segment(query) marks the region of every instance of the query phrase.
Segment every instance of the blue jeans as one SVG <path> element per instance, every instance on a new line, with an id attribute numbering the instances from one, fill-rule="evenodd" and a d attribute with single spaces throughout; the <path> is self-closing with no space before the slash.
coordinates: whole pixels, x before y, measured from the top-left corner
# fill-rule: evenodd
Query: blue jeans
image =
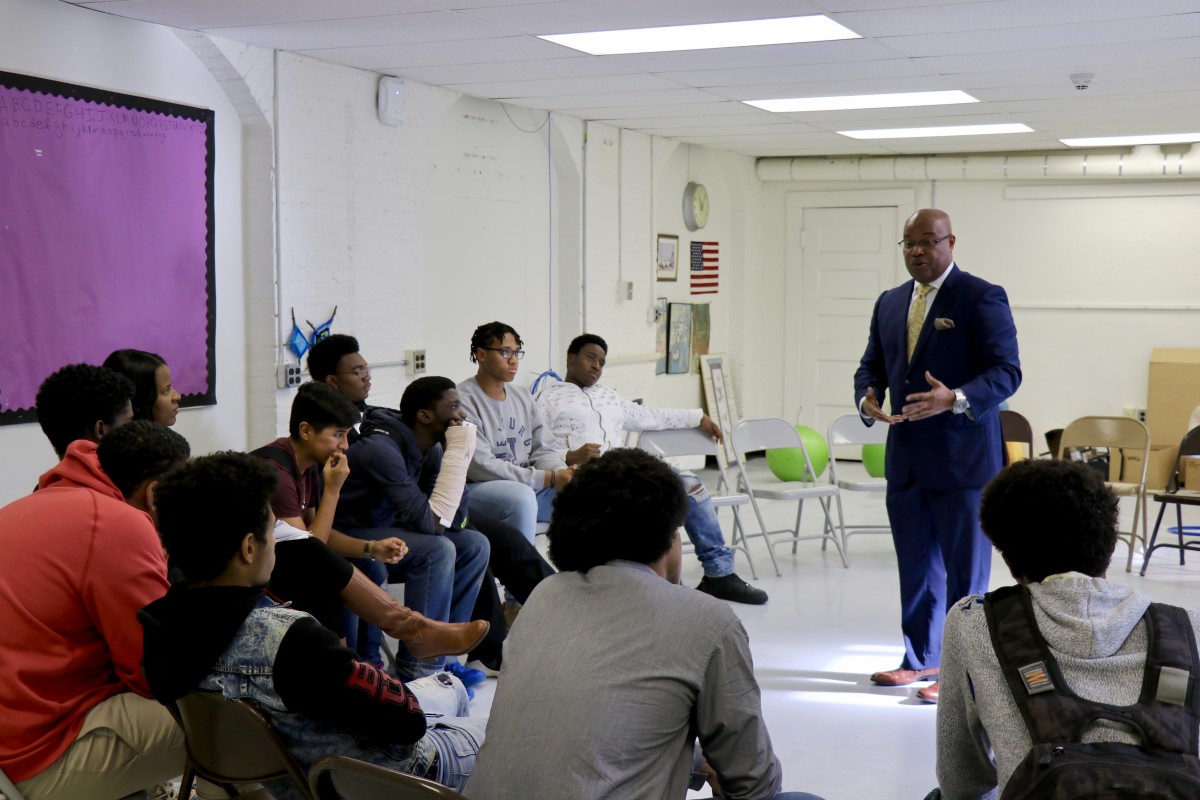
<path id="1" fill-rule="evenodd" d="M 381 539 L 396 535 L 408 545 L 409 551 L 399 563 L 385 566 L 390 582 L 405 583 L 405 606 L 437 621 L 466 622 L 472 620 L 472 613 L 490 557 L 490 546 L 486 537 L 474 530 L 447 531 L 441 534 L 420 534 L 393 528 L 351 530 L 348 535 L 364 539 Z M 438 672 L 446 662 L 444 658 L 433 661 L 419 661 L 400 643 L 397 654 L 396 674 L 403 679 L 417 678 Z M 377 571 L 383 564 L 367 561 L 368 568 Z M 362 653 L 364 643 L 360 641 L 358 651 L 364 659 L 370 659 L 369 655 Z"/>
<path id="2" fill-rule="evenodd" d="M 707 577 L 721 577 L 733 573 L 733 551 L 726 545 L 711 497 L 701 480 L 694 473 L 676 470 L 686 492 L 689 502 L 687 515 L 684 522 L 684 528 Z"/>
<path id="3" fill-rule="evenodd" d="M 544 488 L 535 492 L 531 487 L 518 481 L 504 480 L 467 483 L 466 488 L 469 512 L 481 514 L 517 529 L 532 543 L 535 539 L 537 522 L 549 521 L 556 492 L 553 487 Z"/>
<path id="4" fill-rule="evenodd" d="M 426 737 L 430 739 L 438 755 L 435 780 L 439 783 L 455 790 L 462 789 L 473 770 L 478 752 L 485 738 L 486 718 L 469 718 L 468 694 L 458 678 L 443 673 L 407 682 L 406 686 L 417 699 L 426 715 L 427 723 Z"/>

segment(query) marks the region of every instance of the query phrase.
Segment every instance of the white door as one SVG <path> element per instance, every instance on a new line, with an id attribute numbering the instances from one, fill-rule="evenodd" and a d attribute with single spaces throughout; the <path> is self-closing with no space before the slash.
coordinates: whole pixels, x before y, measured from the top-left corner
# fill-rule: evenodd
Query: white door
<path id="1" fill-rule="evenodd" d="M 788 316 L 788 339 L 786 347 L 785 411 L 793 411 L 796 420 L 825 434 L 831 419 L 853 411 L 853 376 L 866 345 L 873 306 L 882 291 L 898 284 L 904 271 L 898 245 L 903 221 L 911 211 L 911 192 L 904 198 L 880 198 L 888 204 L 867 204 L 875 192 L 852 192 L 863 205 L 807 204 L 825 197 L 789 201 Z"/>

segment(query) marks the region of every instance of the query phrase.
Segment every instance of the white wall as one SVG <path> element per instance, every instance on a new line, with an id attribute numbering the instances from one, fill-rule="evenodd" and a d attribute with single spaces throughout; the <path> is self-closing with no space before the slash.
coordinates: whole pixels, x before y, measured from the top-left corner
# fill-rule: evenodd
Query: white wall
<path id="1" fill-rule="evenodd" d="M 178 428 L 197 452 L 246 446 L 246 374 L 244 352 L 242 225 L 241 124 L 215 80 L 188 48 L 167 28 L 133 22 L 64 4 L 39 0 L 0 0 L 0 69 L 211 109 L 216 111 L 216 282 L 219 314 L 217 336 L 217 407 L 181 411 Z M 37 475 L 55 464 L 54 452 L 36 424 L 0 427 L 0 451 L 6 455 L 0 464 L 0 505 L 27 493 Z"/>
<path id="2" fill-rule="evenodd" d="M 728 349 L 740 318 L 738 277 L 748 259 L 746 230 L 760 205 L 752 159 L 663 141 L 601 125 L 463 96 L 434 87 L 406 81 L 401 125 L 386 126 L 375 118 L 376 74 L 282 53 L 278 57 L 278 123 L 281 294 L 286 328 L 294 306 L 297 320 L 321 321 L 337 303 L 335 330 L 358 336 L 373 371 L 372 402 L 395 406 L 408 379 L 399 363 L 407 348 L 427 349 L 429 372 L 460 380 L 475 372 L 468 360 L 470 334 L 477 325 L 497 318 L 518 328 L 528 353 L 517 381 L 529 385 L 542 370 L 564 371 L 566 342 L 585 329 L 608 338 L 612 354 L 606 380 L 628 393 L 658 404 L 700 406 L 699 376 L 653 376 L 654 326 L 647 313 L 657 296 L 690 303 L 685 267 L 678 283 L 655 283 L 652 274 L 656 233 L 678 234 L 684 251 L 691 238 L 721 241 L 722 291 L 713 300 L 713 351 Z M 692 237 L 683 226 L 681 200 L 688 177 L 708 184 L 714 208 L 709 227 Z M 285 426 L 291 393 L 278 391 L 275 428 Z M 254 372 L 273 375 L 273 366 L 261 363 Z M 625 281 L 635 284 L 632 301 L 624 293 Z"/>
<path id="3" fill-rule="evenodd" d="M 1200 182 L 1120 183 L 981 181 L 922 182 L 772 182 L 765 185 L 768 213 L 765 237 L 771 245 L 772 287 L 781 287 L 785 271 L 785 201 L 789 192 L 862 189 L 914 188 L 918 206 L 934 205 L 950 212 L 957 240 L 955 258 L 964 269 L 1007 288 L 1017 325 L 1025 380 L 1009 405 L 1029 418 L 1041 446 L 1041 434 L 1086 414 L 1121 414 L 1124 407 L 1145 407 L 1149 358 L 1154 347 L 1200 347 L 1200 331 L 1194 323 L 1200 308 L 1200 271 L 1196 268 L 1200 231 L 1194 223 L 1200 211 Z M 779 330 L 786 310 L 772 309 L 765 326 Z M 847 410 L 852 406 L 852 386 L 846 386 Z"/>

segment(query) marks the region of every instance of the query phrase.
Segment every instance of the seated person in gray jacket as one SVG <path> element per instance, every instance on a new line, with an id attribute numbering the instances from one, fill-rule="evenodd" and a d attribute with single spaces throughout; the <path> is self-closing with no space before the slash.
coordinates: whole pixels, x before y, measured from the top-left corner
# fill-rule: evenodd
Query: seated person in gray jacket
<path id="1" fill-rule="evenodd" d="M 711 596 L 679 585 L 682 556 L 678 529 L 689 506 L 682 484 L 669 465 L 642 451 L 617 448 L 583 465 L 557 498 L 549 531 L 550 558 L 561 572 L 542 581 L 533 591 L 505 645 L 505 666 L 493 703 L 487 739 L 466 793 L 473 800 L 654 800 L 685 797 L 695 763 L 709 775 L 716 795 L 741 800 L 801 800 L 812 795 L 780 794 L 783 774 L 764 723 L 745 630 L 731 607 Z"/>
<path id="2" fill-rule="evenodd" d="M 1122 583 L 1108 581 L 1105 576 L 1117 541 L 1118 502 L 1096 470 L 1069 461 L 1025 460 L 1004 469 L 984 490 L 979 514 L 984 532 L 1004 559 L 1017 583 L 1027 588 L 1036 624 L 1070 691 L 1086 700 L 1117 706 L 1138 704 L 1147 652 L 1147 624 L 1142 620 L 1152 599 Z M 1033 744 L 993 647 L 983 598 L 972 594 L 951 609 L 945 623 L 937 729 L 937 775 L 944 800 L 979 800 L 998 797 Z M 1104 721 L 1087 726 L 1082 742 L 1141 743 L 1130 728 Z M 1195 635 L 1200 637 L 1200 614 L 1187 612 Z"/>

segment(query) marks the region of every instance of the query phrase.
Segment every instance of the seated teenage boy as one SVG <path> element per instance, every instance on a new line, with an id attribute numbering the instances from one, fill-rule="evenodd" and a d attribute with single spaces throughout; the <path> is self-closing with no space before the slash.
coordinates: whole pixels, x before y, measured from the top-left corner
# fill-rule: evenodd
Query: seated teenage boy
<path id="1" fill-rule="evenodd" d="M 472 771 L 475 755 L 483 739 L 481 720 L 440 717 L 426 721 L 417 690 L 363 662 L 339 643 L 338 637 L 305 613 L 276 604 L 262 591 L 273 573 L 275 546 L 269 498 L 276 488 L 275 470 L 260 459 L 241 453 L 222 453 L 196 459 L 161 482 L 156 496 L 159 527 L 166 548 L 187 579 L 138 614 L 145 631 L 145 671 L 155 698 L 170 704 L 193 690 L 221 691 L 227 699 L 254 699 L 290 752 L 307 771 L 320 756 L 337 753 L 434 779 L 456 789 Z M 289 781 L 270 785 L 271 793 L 282 800 L 299 796 Z M 435 691 L 439 677 L 427 681 Z M 221 503 L 206 503 L 215 496 Z"/>
<path id="2" fill-rule="evenodd" d="M 472 335 L 470 361 L 478 364 L 477 374 L 457 385 L 469 421 L 480 428 L 480 440 L 468 472 L 468 501 L 471 511 L 508 524 L 518 529 L 531 542 L 535 539 L 537 521 L 548 521 L 554 496 L 571 479 L 572 471 L 556 451 L 530 394 L 524 387 L 510 385 L 516 376 L 520 360 L 524 355 L 521 338 L 511 326 L 501 322 L 491 322 L 478 327 Z"/>
<path id="3" fill-rule="evenodd" d="M 68 445 L 80 438 L 97 444 L 104 436 L 133 418 L 132 400 L 135 388 L 128 378 L 110 369 L 86 364 L 72 364 L 61 368 L 46 378 L 40 386 L 35 401 L 40 426 L 60 459 L 64 457 Z"/>
<path id="4" fill-rule="evenodd" d="M 765 725 L 746 632 L 730 606 L 680 585 L 681 547 L 678 531 L 688 503 L 679 479 L 667 464 L 642 450 L 616 449 L 584 464 L 557 499 L 548 535 L 551 559 L 563 571 L 543 581 L 531 595 L 506 646 L 506 662 L 493 704 L 487 740 L 466 794 L 473 800 L 643 800 L 685 797 L 698 746 L 720 786 L 719 796 L 744 800 L 820 800 L 804 793 L 781 794 L 782 772 Z"/>
<path id="5" fill-rule="evenodd" d="M 409 605 L 431 617 L 440 619 L 463 620 L 475 615 L 470 612 L 478 589 L 470 589 L 471 581 L 481 580 L 490 554 L 480 552 L 481 539 L 468 535 L 455 537 L 456 542 L 442 536 L 404 536 L 410 551 L 402 563 L 388 569 L 383 563 L 355 559 L 354 563 L 374 582 L 381 585 L 389 579 L 405 583 L 405 599 Z M 370 367 L 360 351 L 358 339 L 347 334 L 334 334 L 315 344 L 308 354 L 307 364 L 313 380 L 331 387 L 349 399 L 363 415 L 376 408 L 367 404 L 371 386 Z M 365 660 L 378 664 L 381 638 L 378 628 L 365 622 L 357 631 L 353 646 Z M 388 518 L 374 528 L 355 530 L 357 535 L 366 538 L 374 536 L 389 538 L 395 535 L 394 522 Z M 486 679 L 480 670 L 465 670 L 455 661 L 447 666 L 469 687 Z M 428 667 L 418 667 L 405 657 L 413 654 L 402 652 L 402 676 L 411 677 L 428 672 Z M 342 530 L 351 531 L 362 525 L 340 513 L 335 521 Z M 348 443 L 355 444 L 360 436 L 361 424 L 348 432 Z"/>
<path id="6" fill-rule="evenodd" d="M 471 654 L 493 669 L 500 664 L 506 625 L 493 574 L 522 602 L 542 579 L 554 573 L 551 567 L 517 529 L 490 520 L 481 525 L 467 518 L 462 489 L 477 429 L 463 424 L 466 417 L 453 381 L 445 377 L 427 376 L 413 381 L 404 391 L 398 411 L 380 408 L 368 409 L 361 436 L 351 449 L 354 468 L 343 490 L 338 509 L 339 524 L 362 530 L 392 524 L 403 530 L 405 539 L 444 535 L 457 547 L 460 535 L 475 536 L 474 528 L 488 538 L 490 562 L 474 605 L 475 614 L 492 622 L 488 638 Z M 479 676 L 461 674 L 462 670 L 452 663 L 449 668 L 470 686 Z M 458 572 L 445 578 L 453 585 L 458 579 Z"/>
<path id="7" fill-rule="evenodd" d="M 348 399 L 324 384 L 302 384 L 293 402 L 288 435 L 253 453 L 272 463 L 278 475 L 278 487 L 271 497 L 272 508 L 287 538 L 279 542 L 271 585 L 272 594 L 317 617 L 327 628 L 342 630 L 341 602 L 358 614 L 409 645 L 416 659 L 466 652 L 483 638 L 489 626 L 485 621 L 448 624 L 406 608 L 331 550 L 381 557 L 391 563 L 403 558 L 406 543 L 392 536 L 378 541 L 355 539 L 331 528 L 342 485 L 349 471 L 346 449 L 346 430 L 358 420 L 358 411 Z M 412 567 L 414 574 L 428 570 L 428 561 L 418 560 Z"/>
<path id="8" fill-rule="evenodd" d="M 1124 584 L 1106 580 L 1106 573 L 1117 541 L 1118 501 L 1094 469 L 1068 461 L 1024 460 L 1005 468 L 984 490 L 979 514 L 983 531 L 1003 557 L 1017 583 L 1028 593 L 1036 626 L 1057 663 L 1066 686 L 1053 685 L 1053 692 L 1068 690 L 1087 700 L 1120 707 L 1138 703 L 1146 667 L 1148 638 L 1145 618 L 1151 599 Z M 978 800 L 998 797 L 1033 743 L 996 656 L 982 598 L 974 594 L 951 608 L 945 623 L 937 720 L 937 774 L 945 800 Z M 1102 721 L 1086 726 L 1081 741 L 1141 744 L 1137 735 L 1126 726 Z M 1188 611 L 1193 635 L 1200 638 L 1200 613 Z M 1197 733 L 1194 720 L 1188 733 L 1194 751 Z"/>
<path id="9" fill-rule="evenodd" d="M 0 740 L 0 767 L 28 800 L 112 800 L 154 786 L 181 773 L 185 759 L 182 734 L 166 710 L 153 701 L 140 667 L 143 635 L 135 620 L 137 608 L 162 596 L 169 586 L 162 546 L 146 509 L 159 475 L 188 459 L 189 449 L 183 437 L 150 421 L 128 423 L 105 436 L 100 446 L 82 439 L 68 446 L 60 463 L 40 477 L 39 490 L 0 509 Z M 76 382 L 60 371 L 58 385 L 86 405 L 86 388 L 96 384 L 95 373 Z M 58 403 L 41 403 L 38 414 L 46 429 L 58 429 L 63 422 Z"/>
<path id="10" fill-rule="evenodd" d="M 599 385 L 608 353 L 607 342 L 593 334 L 581 334 L 568 345 L 565 381 L 549 383 L 539 392 L 535 400 L 557 449 L 568 464 L 582 464 L 608 450 L 624 446 L 626 431 L 648 431 L 699 427 L 714 441 L 723 442 L 723 434 L 718 425 L 700 409 L 664 408 L 632 403 L 611 387 Z M 733 551 L 726 545 L 712 500 L 702 481 L 694 473 L 675 470 L 687 492 L 689 503 L 684 528 L 705 571 L 697 589 L 718 598 L 740 603 L 761 604 L 768 600 L 767 592 L 749 585 L 733 571 Z"/>

